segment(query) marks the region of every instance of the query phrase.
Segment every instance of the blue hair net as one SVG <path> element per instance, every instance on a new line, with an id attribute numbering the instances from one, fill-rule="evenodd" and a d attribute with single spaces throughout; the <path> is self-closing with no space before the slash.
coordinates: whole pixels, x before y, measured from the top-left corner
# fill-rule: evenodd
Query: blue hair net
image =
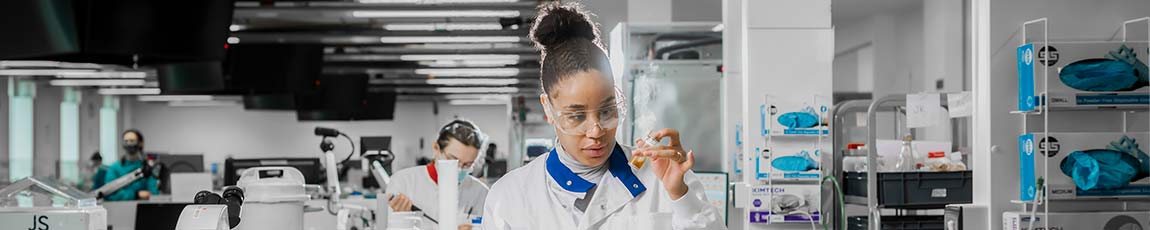
<path id="1" fill-rule="evenodd" d="M 814 127 L 819 124 L 819 116 L 812 107 L 805 107 L 802 111 L 785 113 L 779 116 L 777 120 L 781 125 L 785 126 L 790 129 L 801 128 L 809 128 Z"/>
<path id="2" fill-rule="evenodd" d="M 1070 64 L 1060 70 L 1059 75 L 1060 80 L 1066 85 L 1077 90 L 1088 91 L 1124 91 L 1136 89 L 1137 84 L 1140 80 L 1135 75 L 1133 66 L 1125 62 L 1111 59 L 1100 59 L 1091 59 L 1081 60 Z"/>
<path id="3" fill-rule="evenodd" d="M 807 151 L 803 151 L 795 155 L 779 157 L 771 161 L 772 167 L 784 171 L 805 171 L 818 169 L 818 164 L 810 155 Z M 816 149 L 815 153 L 816 157 L 820 152 Z"/>

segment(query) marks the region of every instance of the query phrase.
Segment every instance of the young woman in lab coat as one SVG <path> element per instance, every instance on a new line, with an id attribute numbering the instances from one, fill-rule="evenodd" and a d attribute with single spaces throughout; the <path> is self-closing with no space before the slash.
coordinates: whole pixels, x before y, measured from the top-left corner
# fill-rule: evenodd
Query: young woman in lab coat
<path id="1" fill-rule="evenodd" d="M 431 164 L 400 170 L 393 175 L 387 189 L 387 193 L 390 197 L 389 206 L 396 212 L 411 212 L 417 207 L 425 214 L 422 229 L 437 229 L 437 222 L 443 218 L 458 218 L 458 229 L 465 230 L 471 229 L 471 220 L 482 216 L 485 198 L 489 189 L 486 184 L 470 174 L 475 169 L 481 169 L 482 159 L 479 155 L 480 147 L 485 145 L 486 137 L 473 122 L 462 120 L 456 120 L 449 123 L 440 129 L 437 139 L 432 145 L 436 160 L 458 160 L 461 168 L 457 175 L 446 175 L 438 174 L 433 161 Z M 440 217 L 438 210 L 438 179 L 447 176 L 457 176 L 459 183 L 459 214 L 455 217 Z"/>
<path id="2" fill-rule="evenodd" d="M 577 6 L 554 4 L 542 7 L 530 35 L 542 51 L 541 72 L 542 95 L 541 100 L 549 122 L 557 132 L 557 147 L 524 166 L 511 171 L 494 184 L 487 199 L 483 221 L 483 230 L 531 229 L 725 229 L 724 222 L 717 208 L 706 203 L 702 185 L 691 170 L 695 155 L 681 147 L 677 130 L 664 129 L 650 135 L 654 140 L 669 139 L 670 144 L 665 146 L 648 146 L 641 144 L 633 149 L 616 144 L 615 133 L 622 116 L 623 100 L 614 85 L 607 56 L 599 42 L 598 29 Z M 646 164 L 631 164 L 629 158 L 650 157 Z"/>

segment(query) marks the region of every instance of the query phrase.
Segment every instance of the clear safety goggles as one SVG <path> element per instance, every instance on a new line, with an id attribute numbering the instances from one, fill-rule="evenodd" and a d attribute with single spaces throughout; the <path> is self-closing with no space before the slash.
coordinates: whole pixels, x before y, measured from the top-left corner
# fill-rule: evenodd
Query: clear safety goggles
<path id="1" fill-rule="evenodd" d="M 550 103 L 552 100 L 549 96 L 545 106 L 547 112 L 560 132 L 569 135 L 584 135 L 593 128 L 608 129 L 616 128 L 625 118 L 627 114 L 625 103 L 625 97 L 619 89 L 615 87 L 615 99 L 612 103 L 600 106 L 594 109 L 574 110 L 562 111 L 556 108 Z"/>
<path id="2" fill-rule="evenodd" d="M 457 157 L 453 154 L 447 153 L 442 154 L 444 155 L 446 159 L 441 159 L 444 160 L 455 160 L 460 161 L 459 166 L 461 170 L 466 169 L 473 169 L 478 165 L 482 164 L 483 157 L 481 156 L 477 156 L 477 157 L 474 161 L 470 162 L 463 162 Z"/>

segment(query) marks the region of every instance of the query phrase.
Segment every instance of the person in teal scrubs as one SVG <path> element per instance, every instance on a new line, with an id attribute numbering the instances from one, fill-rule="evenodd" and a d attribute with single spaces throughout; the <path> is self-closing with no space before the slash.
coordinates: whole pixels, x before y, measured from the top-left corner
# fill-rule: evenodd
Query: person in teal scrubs
<path id="1" fill-rule="evenodd" d="M 105 184 L 105 180 L 107 169 L 109 167 L 102 165 L 102 157 L 99 152 L 96 152 L 91 156 L 90 161 L 89 169 L 93 174 L 91 177 L 91 185 L 90 190 L 93 191 L 97 189 Z"/>
<path id="2" fill-rule="evenodd" d="M 124 132 L 122 136 L 123 140 L 122 144 L 125 154 L 118 162 L 108 167 L 104 181 L 105 184 L 130 173 L 139 168 L 144 164 L 144 136 L 137 130 L 132 129 Z M 158 180 L 154 177 L 144 177 L 106 196 L 104 200 L 111 201 L 138 200 L 146 200 L 151 196 L 159 193 Z"/>

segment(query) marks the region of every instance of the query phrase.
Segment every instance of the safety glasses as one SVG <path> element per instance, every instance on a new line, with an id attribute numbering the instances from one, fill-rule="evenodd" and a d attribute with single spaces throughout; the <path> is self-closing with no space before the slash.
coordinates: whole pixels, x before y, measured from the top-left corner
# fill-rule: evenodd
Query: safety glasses
<path id="1" fill-rule="evenodd" d="M 616 128 L 625 119 L 627 112 L 625 105 L 625 97 L 619 89 L 615 87 L 614 100 L 606 104 L 593 109 L 575 110 L 561 110 L 555 107 L 550 103 L 553 99 L 549 97 L 545 104 L 546 111 L 559 131 L 568 135 L 584 135 L 593 128 L 608 129 Z"/>

